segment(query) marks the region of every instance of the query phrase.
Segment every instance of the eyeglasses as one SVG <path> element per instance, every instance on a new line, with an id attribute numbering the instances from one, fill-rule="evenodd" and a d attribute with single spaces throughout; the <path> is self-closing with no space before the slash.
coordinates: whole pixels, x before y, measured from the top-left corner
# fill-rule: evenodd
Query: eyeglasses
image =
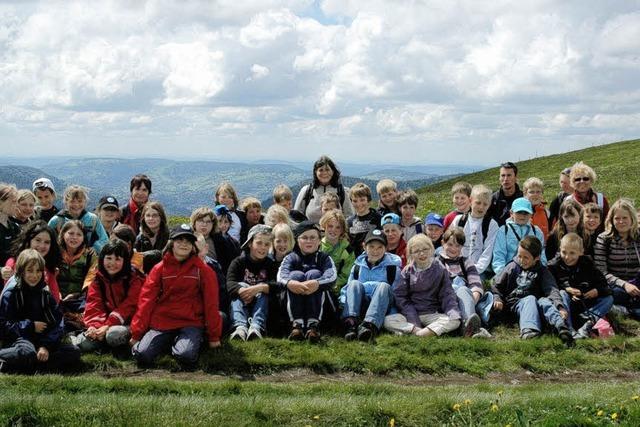
<path id="1" fill-rule="evenodd" d="M 213 221 L 209 219 L 200 219 L 195 221 L 196 223 L 200 223 L 206 225 L 214 224 L 213 223 Z"/>
<path id="2" fill-rule="evenodd" d="M 311 242 L 315 241 L 319 239 L 318 236 L 301 236 L 297 239 L 299 239 L 303 241 L 307 241 Z"/>
<path id="3" fill-rule="evenodd" d="M 573 181 L 576 183 L 581 182 L 586 182 L 590 181 L 590 177 L 577 177 L 576 179 L 575 177 Z"/>
<path id="4" fill-rule="evenodd" d="M 144 218 L 159 218 L 160 216 L 159 214 L 153 213 L 152 213 L 145 214 Z"/>
<path id="5" fill-rule="evenodd" d="M 419 249 L 411 251 L 412 256 L 413 255 L 417 255 L 425 253 L 429 253 L 430 251 L 430 249 L 426 248 L 422 248 L 424 249 Z"/>

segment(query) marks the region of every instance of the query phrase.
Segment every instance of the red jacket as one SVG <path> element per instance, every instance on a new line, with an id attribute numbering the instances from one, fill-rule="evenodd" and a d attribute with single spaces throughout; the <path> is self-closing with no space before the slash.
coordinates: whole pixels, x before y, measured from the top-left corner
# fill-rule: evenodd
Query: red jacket
<path id="1" fill-rule="evenodd" d="M 195 255 L 183 262 L 178 262 L 171 253 L 167 253 L 159 263 L 149 273 L 141 291 L 138 303 L 138 308 L 131 323 L 132 340 L 140 340 L 149 329 L 165 331 L 187 327 L 206 327 L 209 342 L 219 341 L 222 330 L 222 323 L 218 309 L 219 305 L 218 296 L 218 282 L 214 271 Z"/>
<path id="2" fill-rule="evenodd" d="M 112 282 L 98 271 L 95 278 L 91 283 L 88 290 L 84 315 L 84 322 L 87 327 L 99 328 L 106 325 L 108 326 L 123 325 L 129 324 L 137 308 L 139 295 L 144 281 L 144 278 L 138 273 L 133 271 L 129 281 L 128 292 L 126 292 L 123 279 Z"/>

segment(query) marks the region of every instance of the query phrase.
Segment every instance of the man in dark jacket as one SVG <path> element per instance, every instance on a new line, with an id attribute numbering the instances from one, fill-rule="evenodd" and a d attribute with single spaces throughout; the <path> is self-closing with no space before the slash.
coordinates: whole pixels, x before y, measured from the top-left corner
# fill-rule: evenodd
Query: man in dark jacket
<path id="1" fill-rule="evenodd" d="M 516 164 L 511 162 L 506 162 L 501 165 L 500 170 L 500 189 L 493 193 L 491 204 L 487 213 L 490 216 L 501 226 L 505 224 L 510 215 L 511 206 L 514 200 L 524 196 L 518 185 L 517 180 L 518 169 Z"/>

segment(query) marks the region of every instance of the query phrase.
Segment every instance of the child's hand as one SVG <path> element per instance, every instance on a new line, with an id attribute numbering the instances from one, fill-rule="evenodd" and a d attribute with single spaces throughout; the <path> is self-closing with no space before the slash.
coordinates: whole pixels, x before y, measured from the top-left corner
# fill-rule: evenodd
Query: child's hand
<path id="1" fill-rule="evenodd" d="M 108 325 L 105 325 L 101 327 L 96 329 L 95 332 L 95 338 L 93 339 L 100 341 L 104 340 L 105 337 L 109 327 Z"/>
<path id="2" fill-rule="evenodd" d="M 34 321 L 34 329 L 35 333 L 42 333 L 47 327 L 47 323 L 45 322 L 38 321 Z"/>
<path id="3" fill-rule="evenodd" d="M 246 304 L 251 302 L 254 298 L 257 293 L 258 293 L 256 288 L 252 286 L 248 286 L 250 287 L 245 287 L 241 288 L 238 292 L 238 295 L 242 301 Z"/>
<path id="4" fill-rule="evenodd" d="M 501 311 L 503 308 L 503 303 L 500 301 L 494 301 L 493 306 L 493 310 L 496 311 Z"/>
<path id="5" fill-rule="evenodd" d="M 582 292 L 578 289 L 572 287 L 568 287 L 564 289 L 567 293 L 573 297 L 578 297 L 582 296 Z"/>
<path id="6" fill-rule="evenodd" d="M 307 286 L 303 283 L 299 282 L 299 281 L 292 280 L 287 283 L 287 288 L 292 292 L 295 294 L 306 294 L 307 288 Z"/>
<path id="7" fill-rule="evenodd" d="M 310 280 L 303 283 L 307 286 L 307 291 L 304 293 L 308 295 L 312 294 L 318 290 L 319 286 L 319 282 L 316 280 Z"/>
<path id="8" fill-rule="evenodd" d="M 583 297 L 586 299 L 593 299 L 598 297 L 598 291 L 597 289 L 593 289 L 583 294 Z"/>
<path id="9" fill-rule="evenodd" d="M 41 347 L 38 349 L 37 356 L 37 360 L 41 362 L 45 362 L 48 361 L 49 357 L 49 353 L 47 349 L 43 347 Z"/>
<path id="10" fill-rule="evenodd" d="M 624 289 L 627 293 L 633 297 L 640 297 L 640 289 L 636 286 L 628 282 L 624 284 Z"/>
<path id="11" fill-rule="evenodd" d="M 95 340 L 96 328 L 94 327 L 90 327 L 85 331 L 84 335 L 88 338 L 93 339 Z"/>
<path id="12" fill-rule="evenodd" d="M 1 275 L 2 279 L 6 281 L 7 280 L 13 276 L 14 272 L 12 268 L 10 267 L 4 266 L 6 267 L 2 267 L 1 271 Z"/>
<path id="13" fill-rule="evenodd" d="M 561 308 L 560 310 L 559 308 L 559 312 L 562 318 L 565 320 L 568 318 L 568 313 L 565 308 Z"/>
<path id="14" fill-rule="evenodd" d="M 221 343 L 218 339 L 218 341 L 210 341 L 209 344 L 209 348 L 211 348 L 212 349 L 221 347 Z"/>

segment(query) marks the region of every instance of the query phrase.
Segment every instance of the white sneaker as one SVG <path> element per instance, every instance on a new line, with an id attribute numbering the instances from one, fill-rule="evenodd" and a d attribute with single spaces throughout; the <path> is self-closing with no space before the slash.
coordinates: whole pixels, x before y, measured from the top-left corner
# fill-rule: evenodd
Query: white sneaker
<path id="1" fill-rule="evenodd" d="M 493 338 L 492 334 L 489 332 L 484 328 L 480 328 L 478 332 L 473 335 L 472 334 L 472 338 L 485 338 L 490 339 L 488 338 Z"/>
<path id="2" fill-rule="evenodd" d="M 229 340 L 237 340 L 246 341 L 248 332 L 246 327 L 244 326 L 238 326 L 235 330 L 230 336 Z"/>
<path id="3" fill-rule="evenodd" d="M 260 329 L 255 327 L 252 325 L 248 328 L 247 340 L 262 339 L 263 337 Z"/>

